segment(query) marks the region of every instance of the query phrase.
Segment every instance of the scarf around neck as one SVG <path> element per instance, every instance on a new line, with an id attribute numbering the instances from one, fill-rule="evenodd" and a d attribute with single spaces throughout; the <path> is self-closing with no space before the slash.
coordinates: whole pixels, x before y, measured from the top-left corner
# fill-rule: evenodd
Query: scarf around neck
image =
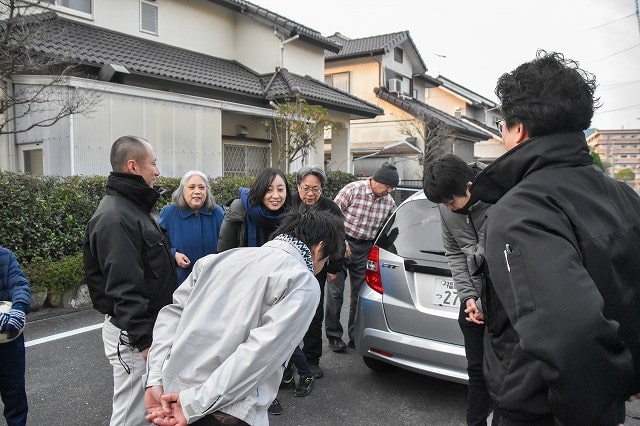
<path id="1" fill-rule="evenodd" d="M 307 267 L 311 272 L 315 274 L 313 266 L 313 261 L 310 250 L 306 244 L 293 236 L 288 234 L 280 234 L 272 240 L 278 240 L 286 242 L 292 245 L 302 256 L 305 262 Z"/>
<path id="2" fill-rule="evenodd" d="M 255 247 L 263 245 L 269 239 L 265 228 L 273 228 L 277 227 L 287 211 L 284 207 L 276 212 L 271 212 L 261 203 L 257 206 L 252 206 L 249 202 L 248 198 L 249 194 L 249 188 L 241 187 L 239 191 L 241 201 L 246 211 L 246 218 L 245 222 L 247 233 L 247 245 L 250 247 Z"/>

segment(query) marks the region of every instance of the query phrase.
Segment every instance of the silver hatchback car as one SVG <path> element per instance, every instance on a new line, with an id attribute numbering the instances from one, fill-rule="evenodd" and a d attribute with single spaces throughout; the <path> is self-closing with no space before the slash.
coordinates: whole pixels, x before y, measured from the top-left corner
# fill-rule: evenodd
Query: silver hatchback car
<path id="1" fill-rule="evenodd" d="M 375 241 L 367 262 L 366 283 L 360 291 L 355 322 L 355 346 L 367 366 L 376 371 L 388 370 L 394 366 L 442 379 L 462 383 L 468 382 L 463 336 L 457 321 L 460 305 L 444 251 L 441 230 L 441 220 L 437 205 L 428 200 L 421 190 L 403 202 L 384 225 Z"/>

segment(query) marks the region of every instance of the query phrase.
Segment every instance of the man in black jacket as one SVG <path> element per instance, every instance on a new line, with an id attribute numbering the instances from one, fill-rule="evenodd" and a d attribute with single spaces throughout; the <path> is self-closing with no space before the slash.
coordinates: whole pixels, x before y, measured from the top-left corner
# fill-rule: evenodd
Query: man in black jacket
<path id="1" fill-rule="evenodd" d="M 324 318 L 324 291 L 327 278 L 331 281 L 335 279 L 336 275 L 342 268 L 343 253 L 332 253 L 329 261 L 320 273 L 316 275 L 321 291 L 321 298 L 310 326 L 303 340 L 303 352 L 309 364 L 310 369 L 315 378 L 320 378 L 324 376 L 324 372 L 319 365 L 319 361 L 322 355 L 322 326 Z M 301 168 L 297 173 L 297 195 L 293 196 L 292 206 L 296 207 L 302 204 L 314 206 L 320 210 L 327 211 L 343 220 L 342 212 L 335 202 L 321 193 L 326 185 L 327 179 L 323 169 L 318 166 L 307 166 Z"/>
<path id="2" fill-rule="evenodd" d="M 634 261 L 640 252 L 640 198 L 630 187 L 607 176 L 593 164 L 583 130 L 589 127 L 594 111 L 595 78 L 559 54 L 540 51 L 537 58 L 499 77 L 496 93 L 501 102 L 502 119 L 498 123 L 508 151 L 480 173 L 470 189 L 470 193 L 495 206 L 487 222 L 486 255 L 492 282 L 483 292 L 483 303 L 490 344 L 485 347 L 485 379 L 501 414 L 501 425 L 616 425 L 624 421 L 624 400 L 640 391 L 640 318 L 636 310 L 640 303 L 640 262 Z"/>
<path id="3" fill-rule="evenodd" d="M 105 353 L 113 369 L 114 391 L 111 425 L 144 425 L 146 412 L 143 397 L 142 376 L 145 370 L 146 356 L 151 345 L 154 322 L 160 309 L 171 302 L 173 292 L 176 288 L 174 262 L 170 252 L 170 245 L 154 217 L 156 203 L 162 192 L 152 186 L 159 173 L 153 148 L 144 138 L 123 135 L 112 144 L 110 159 L 113 170 L 107 179 L 106 194 L 87 225 L 83 246 L 84 268 L 87 282 L 94 308 L 106 315 L 102 331 Z"/>

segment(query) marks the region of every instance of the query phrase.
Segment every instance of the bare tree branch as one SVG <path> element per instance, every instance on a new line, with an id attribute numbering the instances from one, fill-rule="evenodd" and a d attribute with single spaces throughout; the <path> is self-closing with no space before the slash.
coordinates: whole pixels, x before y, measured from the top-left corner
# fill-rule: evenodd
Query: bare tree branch
<path id="1" fill-rule="evenodd" d="M 88 115 L 103 98 L 94 91 L 65 87 L 65 77 L 73 75 L 76 67 L 69 65 L 71 61 L 67 58 L 42 53 L 36 48 L 44 42 L 43 21 L 38 15 L 49 2 L 38 0 L 31 1 L 11 0 L 0 0 L 0 135 L 23 133 L 38 127 L 51 127 L 64 118 L 75 114 Z M 49 77 L 48 81 L 40 85 L 14 85 L 11 78 L 17 75 L 45 75 Z"/>
<path id="2" fill-rule="evenodd" d="M 423 163 L 431 158 L 435 158 L 442 155 L 450 150 L 455 138 L 453 130 L 447 125 L 441 121 L 425 117 L 424 120 L 417 118 L 412 120 L 402 121 L 399 124 L 401 134 L 422 140 L 424 144 L 423 153 Z"/>
<path id="3" fill-rule="evenodd" d="M 293 161 L 306 158 L 311 150 L 315 147 L 319 135 L 324 134 L 325 128 L 329 127 L 336 132 L 335 122 L 331 120 L 327 111 L 324 107 L 317 105 L 310 105 L 297 94 L 294 100 L 287 99 L 282 104 L 277 104 L 277 115 L 271 120 L 265 122 L 266 127 L 272 133 L 272 139 L 278 143 L 279 149 L 279 162 L 285 162 L 287 171 Z"/>

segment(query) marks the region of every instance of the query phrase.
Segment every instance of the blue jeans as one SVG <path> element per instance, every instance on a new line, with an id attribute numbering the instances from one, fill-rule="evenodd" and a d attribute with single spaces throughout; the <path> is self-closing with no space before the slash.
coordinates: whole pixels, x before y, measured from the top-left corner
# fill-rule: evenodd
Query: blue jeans
<path id="1" fill-rule="evenodd" d="M 287 365 L 286 370 L 291 371 L 293 367 L 292 368 L 292 364 L 295 365 L 299 375 L 302 377 L 306 377 L 311 376 L 311 372 L 306 358 L 300 346 L 296 346 L 296 347 Z"/>
<path id="2" fill-rule="evenodd" d="M 337 275 L 335 280 L 327 282 L 325 290 L 327 294 L 325 312 L 325 331 L 327 338 L 342 338 L 343 328 L 340 322 L 340 313 L 343 305 L 344 291 L 346 278 L 348 272 L 350 280 L 350 305 L 348 325 L 348 331 L 349 341 L 354 341 L 354 324 L 359 292 L 364 282 L 367 258 L 373 244 L 372 241 L 354 243 L 356 242 L 348 241 L 351 252 L 351 257 L 343 263 L 343 268 Z"/>
<path id="3" fill-rule="evenodd" d="M 4 415 L 8 426 L 23 426 L 26 424 L 28 408 L 27 399 L 25 388 L 25 355 L 24 336 L 22 334 L 14 340 L 0 345 L 0 393 L 4 406 Z"/>

